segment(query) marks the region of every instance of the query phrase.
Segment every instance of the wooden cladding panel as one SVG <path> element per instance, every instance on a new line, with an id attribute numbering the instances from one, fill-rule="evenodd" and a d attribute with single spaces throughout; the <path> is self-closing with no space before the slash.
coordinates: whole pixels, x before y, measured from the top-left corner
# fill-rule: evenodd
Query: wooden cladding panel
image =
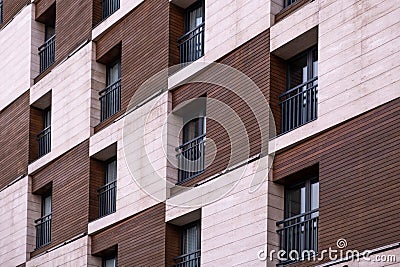
<path id="1" fill-rule="evenodd" d="M 102 20 L 102 0 L 93 0 L 93 15 L 92 13 L 93 19 L 92 26 L 94 27 L 99 24 Z"/>
<path id="2" fill-rule="evenodd" d="M 35 19 L 43 23 L 46 19 L 42 19 L 43 15 L 48 11 L 50 7 L 56 3 L 56 1 L 54 0 L 41 0 L 36 3 L 35 12 Z M 49 12 L 52 13 L 53 15 L 53 12 Z M 43 39 L 44 41 L 44 36 Z"/>
<path id="3" fill-rule="evenodd" d="M 169 1 L 146 0 L 136 8 L 125 18 L 118 23 L 115 28 L 105 34 L 97 43 L 97 53 L 96 58 L 99 59 L 118 43 L 122 41 L 121 58 L 121 113 L 125 111 L 132 97 L 138 88 L 148 79 L 162 70 L 168 68 L 169 38 L 169 29 L 168 25 L 169 13 Z M 106 120 L 95 128 L 95 132 L 112 123 L 112 120 Z"/>
<path id="4" fill-rule="evenodd" d="M 13 19 L 14 16 L 18 14 L 18 12 L 31 3 L 31 1 L 29 0 L 3 0 L 3 21 L 0 25 L 0 28 L 4 25 L 6 24 Z"/>
<path id="5" fill-rule="evenodd" d="M 397 191 L 400 186 L 400 163 L 397 159 L 400 149 L 399 129 L 400 125 L 400 99 L 396 99 L 317 136 L 276 155 L 274 163 L 274 180 L 278 182 L 289 175 L 315 163 L 319 163 L 320 197 L 319 250 L 325 249 L 330 246 L 335 247 L 338 238 L 345 238 L 349 244 L 348 248 L 362 251 L 366 249 L 372 249 L 397 242 L 400 236 L 400 214 L 396 208 L 400 203 L 400 196 Z"/>
<path id="6" fill-rule="evenodd" d="M 165 203 L 160 203 L 114 226 L 92 236 L 92 254 L 97 254 L 115 245 L 118 245 L 118 266 L 165 266 L 165 246 L 166 242 L 165 211 Z"/>
<path id="7" fill-rule="evenodd" d="M 36 192 L 46 185 L 52 182 L 52 230 L 51 243 L 48 245 L 31 253 L 34 256 L 50 248 L 60 244 L 82 233 L 86 233 L 89 219 L 89 178 L 90 174 L 89 143 L 87 140 L 67 152 L 59 158 L 52 162 L 33 176 L 32 183 L 32 191 Z"/>
<path id="8" fill-rule="evenodd" d="M 261 138 L 257 120 L 250 107 L 234 93 L 220 86 L 209 84 L 194 83 L 181 86 L 172 92 L 173 108 L 187 100 L 205 95 L 209 98 L 217 99 L 233 109 L 245 126 L 250 146 L 250 157 L 260 152 L 260 148 Z M 269 98 L 270 76 L 269 32 L 269 29 L 235 50 L 218 61 L 220 63 L 228 65 L 244 73 L 259 87 L 267 102 Z M 207 138 L 211 139 L 215 142 L 217 149 L 217 153 L 215 159 L 211 165 L 203 173 L 183 185 L 192 185 L 225 169 L 231 159 L 236 163 L 247 158 L 245 154 L 239 155 L 239 158 L 231 158 L 231 144 L 228 133 L 221 124 L 208 118 L 207 121 Z M 232 122 L 234 135 L 239 133 L 239 129 L 237 122 Z M 239 88 L 245 93 L 246 88 Z M 246 139 L 244 135 L 241 140 Z M 214 113 L 219 111 L 210 111 Z M 209 113 L 208 109 L 205 113 Z"/>
<path id="9" fill-rule="evenodd" d="M 104 184 L 105 171 L 105 167 L 104 162 L 91 158 L 90 161 L 90 181 L 89 204 L 89 221 L 93 221 L 99 217 L 99 207 L 98 194 L 97 190 Z"/>
<path id="10" fill-rule="evenodd" d="M 29 91 L 27 91 L 8 106 L 0 112 L 0 125 L 1 131 L 0 138 L 1 142 L 0 149 L 0 189 L 3 188 L 19 176 L 23 174 L 27 174 L 27 170 L 29 155 L 28 153 L 29 149 Z"/>
<path id="11" fill-rule="evenodd" d="M 167 223 L 166 226 L 166 241 L 165 245 L 166 253 L 165 266 L 168 267 L 174 267 L 174 258 L 182 254 L 181 245 L 181 228 L 175 225 Z"/>
<path id="12" fill-rule="evenodd" d="M 286 91 L 286 70 L 287 66 L 285 61 L 275 55 L 271 54 L 270 56 L 271 60 L 271 66 L 270 75 L 271 79 L 270 94 L 270 107 L 273 114 L 276 127 L 276 133 L 281 133 L 281 108 L 279 104 L 279 96 Z"/>
<path id="13" fill-rule="evenodd" d="M 298 9 L 311 2 L 315 0 L 297 0 L 297 1 L 283 9 L 279 13 L 275 15 L 275 23 L 276 23 L 293 13 L 297 11 Z"/>
<path id="14" fill-rule="evenodd" d="M 180 63 L 180 54 L 178 42 L 177 40 L 184 34 L 184 9 L 181 8 L 171 3 L 169 13 L 169 67 Z"/>
<path id="15" fill-rule="evenodd" d="M 87 40 L 91 40 L 92 22 L 92 0 L 83 0 L 79 1 L 73 0 L 59 0 L 56 4 L 56 58 L 55 60 L 57 64 L 64 59 L 77 48 Z"/>
<path id="16" fill-rule="evenodd" d="M 39 150 L 39 144 L 37 139 L 37 135 L 44 129 L 43 112 L 42 110 L 31 106 L 30 111 L 29 133 L 29 161 L 30 163 L 37 159 L 38 158 Z"/>

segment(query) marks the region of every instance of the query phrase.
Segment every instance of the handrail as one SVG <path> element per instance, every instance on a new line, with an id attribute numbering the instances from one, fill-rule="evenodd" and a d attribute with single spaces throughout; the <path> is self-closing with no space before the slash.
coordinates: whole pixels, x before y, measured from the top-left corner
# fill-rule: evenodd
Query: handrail
<path id="1" fill-rule="evenodd" d="M 201 23 L 200 25 L 186 33 L 177 40 L 178 43 L 182 41 L 180 40 L 182 40 L 193 33 L 201 28 L 205 25 L 205 22 Z"/>
<path id="2" fill-rule="evenodd" d="M 106 188 L 108 189 L 104 190 L 104 191 L 109 190 L 115 187 L 116 185 L 116 181 L 111 181 L 113 182 L 110 182 L 102 186 L 97 189 L 97 192 L 99 192 Z M 108 188 L 106 187 L 110 187 Z"/>
<path id="3" fill-rule="evenodd" d="M 206 134 L 207 133 L 203 134 L 185 143 L 181 145 L 175 149 L 177 151 L 194 142 L 195 141 L 199 140 L 207 136 L 206 135 Z"/>
<path id="4" fill-rule="evenodd" d="M 37 134 L 37 138 L 38 140 L 45 135 L 48 134 L 48 133 L 51 129 L 51 125 L 49 125 L 49 126 L 45 128 L 40 132 Z"/>
<path id="5" fill-rule="evenodd" d="M 44 216 L 40 218 L 35 220 L 34 223 L 37 224 L 40 220 L 40 223 L 43 223 L 51 219 L 52 213 L 49 214 Z"/>
<path id="6" fill-rule="evenodd" d="M 42 48 L 46 48 L 51 42 L 53 42 L 56 36 L 56 34 L 54 34 L 54 35 L 49 38 L 49 39 L 44 42 L 45 43 L 41 45 L 38 49 L 40 51 L 44 49 Z"/>
<path id="7" fill-rule="evenodd" d="M 300 88 L 305 86 L 310 83 L 315 81 L 318 80 L 318 76 L 315 77 L 299 85 L 297 85 L 297 86 L 290 89 L 280 95 L 279 94 L 279 98 L 280 98 L 295 91 Z"/>
<path id="8" fill-rule="evenodd" d="M 121 78 L 120 77 L 117 81 L 112 84 L 109 85 L 104 89 L 99 92 L 99 95 L 101 95 L 105 92 L 107 91 L 114 86 L 121 82 Z"/>
<path id="9" fill-rule="evenodd" d="M 285 223 L 293 220 L 296 219 L 307 216 L 308 215 L 310 215 L 319 211 L 318 207 L 317 209 L 312 210 L 308 212 L 307 212 L 297 215 L 291 217 L 283 220 L 281 221 L 276 222 L 276 225 L 279 226 L 280 224 L 284 224 Z"/>
<path id="10" fill-rule="evenodd" d="M 175 261 L 180 259 L 183 258 L 193 255 L 194 255 L 201 252 L 200 248 L 199 250 L 194 251 L 189 253 L 178 256 L 172 259 Z"/>

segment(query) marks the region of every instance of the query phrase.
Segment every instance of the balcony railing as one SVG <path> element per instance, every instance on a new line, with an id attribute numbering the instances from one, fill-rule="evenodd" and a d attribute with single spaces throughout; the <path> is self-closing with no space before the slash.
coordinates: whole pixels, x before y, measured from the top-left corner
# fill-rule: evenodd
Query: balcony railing
<path id="1" fill-rule="evenodd" d="M 182 255 L 175 258 L 174 259 L 174 263 L 175 261 L 174 267 L 199 267 L 200 265 L 200 256 L 201 252 L 202 251 L 198 250 L 197 251 L 187 254 Z"/>
<path id="2" fill-rule="evenodd" d="M 191 62 L 196 60 L 204 55 L 204 30 L 205 24 L 204 22 L 194 29 L 188 32 L 178 39 L 179 46 L 180 52 L 180 62 L 182 63 Z"/>
<path id="3" fill-rule="evenodd" d="M 119 80 L 112 84 L 106 87 L 106 88 L 99 92 L 100 97 L 101 109 L 101 121 L 103 121 L 119 111 L 120 111 L 121 105 L 121 79 L 119 79 Z"/>
<path id="4" fill-rule="evenodd" d="M 284 133 L 292 130 L 317 118 L 318 100 L 318 81 L 316 77 L 289 90 L 279 96 L 281 111 L 282 120 L 281 121 L 282 133 Z"/>
<path id="5" fill-rule="evenodd" d="M 294 260 L 289 260 L 289 255 L 298 255 L 301 257 L 304 250 L 306 250 L 312 253 L 313 252 L 318 253 L 318 208 L 309 212 L 305 213 L 277 222 L 278 229 L 277 232 L 279 236 L 280 244 L 280 249 L 286 252 L 285 258 L 288 258 L 288 260 L 280 262 L 283 264 L 288 263 Z M 290 254 L 291 251 L 296 251 L 297 253 Z M 300 258 L 297 260 L 302 260 Z"/>
<path id="6" fill-rule="evenodd" d="M 39 148 L 38 155 L 39 158 L 48 153 L 51 151 L 51 126 L 48 126 L 37 135 L 37 139 Z"/>
<path id="7" fill-rule="evenodd" d="M 204 171 L 205 167 L 205 150 L 206 134 L 204 134 L 178 147 L 176 150 L 181 152 L 177 154 L 179 171 L 178 172 L 178 183 L 186 181 L 198 175 Z"/>
<path id="8" fill-rule="evenodd" d="M 96 191 L 98 191 L 99 209 L 99 217 L 102 217 L 115 212 L 116 210 L 116 181 L 113 181 L 101 187 Z"/>
<path id="9" fill-rule="evenodd" d="M 103 20 L 110 16 L 112 14 L 120 8 L 120 0 L 102 0 L 102 18 Z"/>
<path id="10" fill-rule="evenodd" d="M 50 214 L 43 217 L 36 220 L 35 219 L 36 229 L 36 248 L 39 248 L 51 242 L 51 227 L 52 215 Z"/>
<path id="11" fill-rule="evenodd" d="M 3 0 L 0 0 L 0 23 L 4 22 L 3 21 Z"/>
<path id="12" fill-rule="evenodd" d="M 53 64 L 55 60 L 55 40 L 56 36 L 54 35 L 48 39 L 43 45 L 38 48 L 39 52 L 40 62 L 40 73 L 42 73 L 43 72 Z"/>

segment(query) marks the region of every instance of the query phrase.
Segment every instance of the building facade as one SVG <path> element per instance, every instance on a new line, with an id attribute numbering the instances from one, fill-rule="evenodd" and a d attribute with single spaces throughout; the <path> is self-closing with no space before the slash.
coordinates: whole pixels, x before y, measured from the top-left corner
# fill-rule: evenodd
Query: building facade
<path id="1" fill-rule="evenodd" d="M 395 1 L 371 0 L 0 0 L 0 141 L 0 266 L 139 266 L 143 267 L 256 266 L 395 266 L 400 264 L 400 80 L 400 5 Z"/>

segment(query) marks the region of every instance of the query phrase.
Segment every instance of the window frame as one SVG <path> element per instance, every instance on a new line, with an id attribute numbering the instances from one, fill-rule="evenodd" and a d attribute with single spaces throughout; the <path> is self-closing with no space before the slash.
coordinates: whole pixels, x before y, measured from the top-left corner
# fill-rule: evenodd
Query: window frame
<path id="1" fill-rule="evenodd" d="M 198 0 L 185 9 L 184 21 L 185 25 L 184 24 L 185 33 L 189 32 L 192 29 L 188 28 L 190 27 L 190 13 L 199 8 L 203 9 L 202 10 L 202 23 L 206 22 L 205 21 L 205 1 L 203 0 Z"/>
<path id="2" fill-rule="evenodd" d="M 188 254 L 195 252 L 196 251 L 190 252 L 185 252 L 185 245 L 184 247 L 185 238 L 184 236 L 186 232 L 185 231 L 190 228 L 196 226 L 198 229 L 197 236 L 198 240 L 198 244 L 197 245 L 198 249 L 195 251 L 200 250 L 201 250 L 201 221 L 200 220 L 193 222 L 183 226 L 181 232 L 181 255 Z"/>
<path id="3" fill-rule="evenodd" d="M 313 52 L 316 51 L 317 53 L 317 63 L 318 61 L 318 52 L 317 45 L 315 45 L 305 50 L 294 56 L 287 61 L 286 80 L 286 91 L 288 91 L 292 89 L 291 83 L 291 79 L 292 75 L 290 70 L 293 63 L 305 55 L 306 55 L 307 59 L 307 81 L 308 81 L 315 77 L 313 77 Z"/>
<path id="4" fill-rule="evenodd" d="M 107 87 L 115 83 L 121 79 L 121 57 L 119 57 L 110 63 L 106 65 L 106 87 Z M 111 69 L 118 64 L 118 79 L 112 83 L 110 83 Z"/>

